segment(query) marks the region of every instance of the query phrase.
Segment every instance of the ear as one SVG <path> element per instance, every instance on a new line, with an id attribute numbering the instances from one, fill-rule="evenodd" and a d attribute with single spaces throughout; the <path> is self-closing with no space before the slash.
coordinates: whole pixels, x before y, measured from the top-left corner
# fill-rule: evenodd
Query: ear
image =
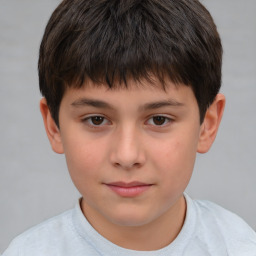
<path id="1" fill-rule="evenodd" d="M 45 98 L 42 98 L 40 101 L 40 109 L 43 119 L 46 132 L 52 148 L 54 152 L 61 154 L 64 153 L 63 148 L 60 131 L 58 127 L 53 119 L 48 106 Z"/>
<path id="2" fill-rule="evenodd" d="M 200 129 L 200 135 L 197 150 L 197 152 L 201 153 L 205 153 L 209 150 L 215 139 L 221 121 L 225 106 L 225 96 L 221 94 L 218 94 L 215 99 L 214 101 L 207 110 L 205 116 L 205 117 Z"/>

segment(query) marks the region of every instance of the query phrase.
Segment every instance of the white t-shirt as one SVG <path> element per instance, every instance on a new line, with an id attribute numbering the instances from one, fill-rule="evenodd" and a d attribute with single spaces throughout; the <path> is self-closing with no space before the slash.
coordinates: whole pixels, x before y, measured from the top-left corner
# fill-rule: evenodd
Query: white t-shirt
<path id="1" fill-rule="evenodd" d="M 112 243 L 100 235 L 88 222 L 84 216 L 78 202 L 75 208 L 48 220 L 38 225 L 22 234 L 12 241 L 8 249 L 4 252 L 2 256 L 94 256 L 98 255 L 115 256 L 209 256 L 222 256 L 226 255 L 235 256 L 256 256 L 256 233 L 239 217 L 215 204 L 208 201 L 193 200 L 186 195 L 187 208 L 186 219 L 181 231 L 175 240 L 169 245 L 159 250 L 153 251 L 135 251 L 122 248 Z"/>

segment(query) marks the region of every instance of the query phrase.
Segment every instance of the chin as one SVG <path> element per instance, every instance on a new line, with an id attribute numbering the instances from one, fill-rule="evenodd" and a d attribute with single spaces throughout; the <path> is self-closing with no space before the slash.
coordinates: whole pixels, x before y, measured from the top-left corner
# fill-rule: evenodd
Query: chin
<path id="1" fill-rule="evenodd" d="M 147 212 L 141 213 L 135 210 L 136 211 L 130 212 L 132 211 L 119 212 L 115 212 L 115 214 L 111 216 L 110 221 L 114 224 L 119 226 L 130 227 L 138 227 L 146 225 L 153 221 L 155 218 L 148 213 Z"/>

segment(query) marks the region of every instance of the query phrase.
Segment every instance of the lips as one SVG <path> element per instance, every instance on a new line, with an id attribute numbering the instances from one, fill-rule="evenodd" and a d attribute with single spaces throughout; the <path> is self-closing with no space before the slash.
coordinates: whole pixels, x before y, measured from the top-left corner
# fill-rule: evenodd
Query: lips
<path id="1" fill-rule="evenodd" d="M 136 197 L 142 194 L 151 188 L 152 184 L 148 184 L 136 181 L 132 181 L 134 182 L 125 183 L 127 182 L 117 182 L 109 183 L 105 184 L 105 185 L 118 195 L 122 197 Z"/>

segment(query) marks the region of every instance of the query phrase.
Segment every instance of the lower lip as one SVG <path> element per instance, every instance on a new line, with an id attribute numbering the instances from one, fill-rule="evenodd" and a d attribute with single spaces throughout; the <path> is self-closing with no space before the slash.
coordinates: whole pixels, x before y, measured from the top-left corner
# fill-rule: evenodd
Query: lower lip
<path id="1" fill-rule="evenodd" d="M 140 195 L 146 191 L 152 186 L 150 185 L 144 185 L 128 187 L 124 187 L 112 185 L 107 185 L 110 189 L 120 196 L 125 197 L 135 197 Z"/>

